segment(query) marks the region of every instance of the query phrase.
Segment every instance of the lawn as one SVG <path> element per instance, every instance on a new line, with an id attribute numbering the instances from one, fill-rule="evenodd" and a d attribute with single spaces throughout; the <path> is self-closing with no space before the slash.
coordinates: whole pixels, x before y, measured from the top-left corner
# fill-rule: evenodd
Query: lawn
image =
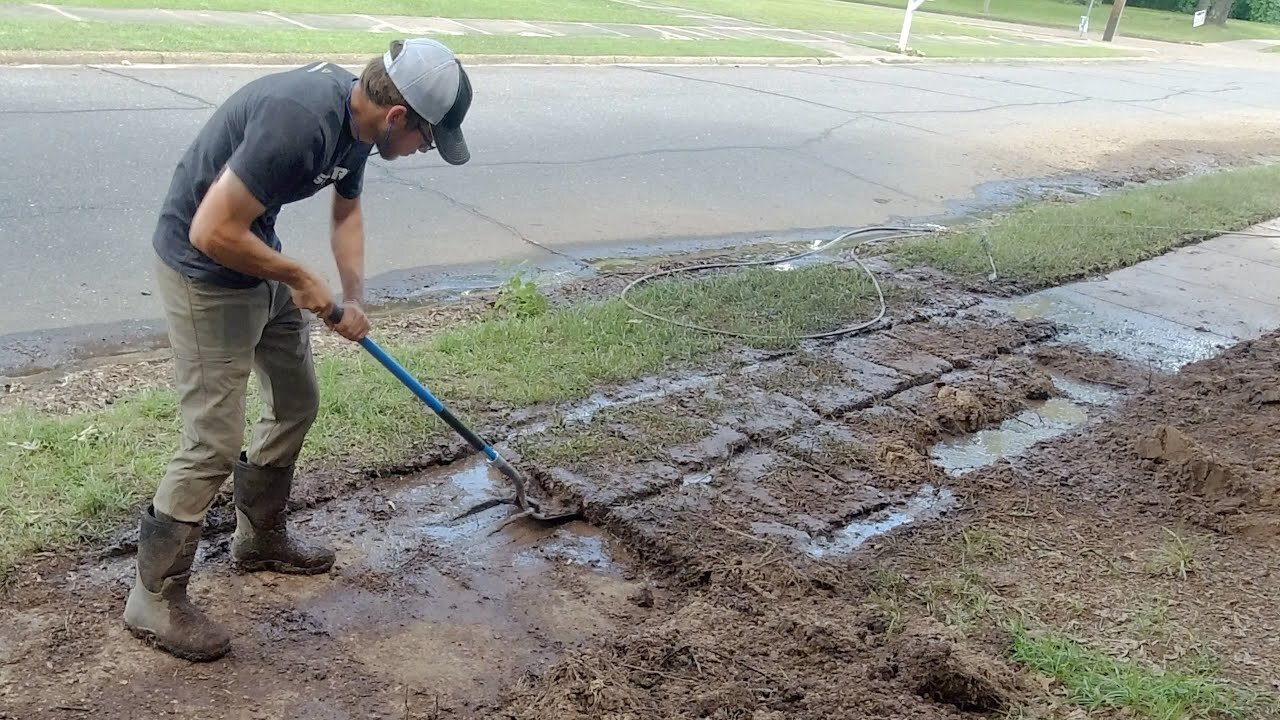
<path id="1" fill-rule="evenodd" d="M 673 4 L 690 9 L 719 14 L 752 22 L 793 29 L 857 32 L 898 33 L 902 25 L 902 11 L 832 0 L 669 0 Z M 929 33 L 984 36 L 992 33 L 988 30 L 931 17 L 917 17 L 912 24 L 912 33 Z"/>
<path id="2" fill-rule="evenodd" d="M 189 26 L 173 24 L 80 22 L 56 20 L 0 20 L 0 51 L 42 51 L 65 50 L 98 51 L 209 52 L 325 54 L 382 53 L 386 48 L 387 35 L 358 31 L 284 29 L 213 26 Z M 676 40 L 611 37 L 528 37 L 513 35 L 463 35 L 443 39 L 455 51 L 463 55 L 484 55 L 505 54 L 597 56 L 606 55 L 703 57 L 712 56 L 749 57 L 818 57 L 829 53 L 779 41 L 765 40 Z"/>
<path id="3" fill-rule="evenodd" d="M 1001 277 L 1030 286 L 1043 286 L 1124 267 L 1160 254 L 1189 241 L 1207 238 L 1222 230 L 1237 230 L 1280 216 L 1280 165 L 1268 165 L 1205 175 L 1165 184 L 1154 184 L 1119 193 L 1071 202 L 1030 204 L 990 221 L 944 234 L 905 242 L 896 253 L 903 262 L 925 264 L 969 278 L 985 277 L 991 270 L 991 262 Z"/>
<path id="4" fill-rule="evenodd" d="M 660 11 L 650 10 L 608 0 L 522 0 L 515 2 L 500 0 L 362 0 L 355 2 L 348 0 L 69 0 L 52 4 L 72 7 L 145 8 L 287 12 L 345 14 L 355 12 L 364 14 L 477 18 L 656 24 L 687 24 L 684 20 Z M 26 0 L 0 0 L 0 4 L 27 4 Z"/>
<path id="5" fill-rule="evenodd" d="M 1198 28 L 1193 27 L 1191 15 L 1134 7 L 1125 7 L 1116 37 L 1139 37 L 1160 40 L 1210 42 L 1254 38 L 1280 38 L 1280 25 L 1231 20 L 1223 27 L 1207 24 Z M 930 0 L 921 10 L 930 13 L 963 16 L 1051 27 L 1076 28 L 1088 6 L 1060 0 L 991 0 L 989 15 L 982 14 L 984 0 Z M 1100 36 L 1111 11 L 1111 6 L 1095 2 L 1090 19 L 1090 34 Z M 905 0 L 843 0 L 856 5 L 872 5 L 898 8 L 899 18 Z"/>
<path id="6" fill-rule="evenodd" d="M 896 37 L 902 28 L 902 11 L 835 0 L 679 0 L 680 6 L 779 27 L 813 31 L 829 30 L 833 31 L 879 33 Z M 1002 32 L 918 14 L 913 20 L 909 47 L 921 51 L 928 57 L 976 58 L 981 57 L 1097 57 L 1124 56 L 1123 52 L 1090 46 L 1070 46 L 1019 39 L 1017 43 L 997 44 L 973 44 L 919 38 L 931 34 L 988 38 L 1013 38 Z M 896 52 L 896 44 L 887 42 L 884 38 L 855 38 L 851 41 L 867 46 Z"/>

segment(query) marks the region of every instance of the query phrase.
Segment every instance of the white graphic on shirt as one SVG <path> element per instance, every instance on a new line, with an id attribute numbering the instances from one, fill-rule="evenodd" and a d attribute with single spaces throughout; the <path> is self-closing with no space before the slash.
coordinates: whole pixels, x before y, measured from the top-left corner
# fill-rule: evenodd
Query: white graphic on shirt
<path id="1" fill-rule="evenodd" d="M 321 185 L 331 180 L 336 182 L 342 180 L 349 172 L 348 168 L 340 167 L 336 167 L 328 172 L 319 174 L 313 181 L 315 185 Z"/>

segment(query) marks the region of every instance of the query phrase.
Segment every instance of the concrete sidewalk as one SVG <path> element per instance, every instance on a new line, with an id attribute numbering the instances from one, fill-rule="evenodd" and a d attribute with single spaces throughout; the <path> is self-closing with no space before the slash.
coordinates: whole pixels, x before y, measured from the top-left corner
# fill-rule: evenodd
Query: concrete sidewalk
<path id="1" fill-rule="evenodd" d="M 1207 240 L 1093 279 L 1052 288 L 1006 303 L 1017 318 L 1042 317 L 1070 327 L 1060 338 L 1063 342 L 1080 342 L 1097 351 L 1107 351 L 1170 373 L 1189 363 L 1205 359 L 1238 342 L 1254 339 L 1280 326 L 1280 221 L 1275 221 Z"/>

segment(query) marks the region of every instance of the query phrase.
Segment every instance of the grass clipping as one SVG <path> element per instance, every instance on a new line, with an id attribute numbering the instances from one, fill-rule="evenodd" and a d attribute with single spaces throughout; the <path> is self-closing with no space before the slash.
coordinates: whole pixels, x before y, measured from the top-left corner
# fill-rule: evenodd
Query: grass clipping
<path id="1" fill-rule="evenodd" d="M 1135 264 L 1185 244 L 1280 217 L 1280 165 L 1267 165 L 1223 172 L 1127 190 L 1080 201 L 1027 204 L 993 220 L 942 234 L 904 241 L 895 253 L 903 263 L 928 265 L 971 280 L 986 277 L 994 270 L 1000 279 L 1026 287 L 1042 287 Z"/>

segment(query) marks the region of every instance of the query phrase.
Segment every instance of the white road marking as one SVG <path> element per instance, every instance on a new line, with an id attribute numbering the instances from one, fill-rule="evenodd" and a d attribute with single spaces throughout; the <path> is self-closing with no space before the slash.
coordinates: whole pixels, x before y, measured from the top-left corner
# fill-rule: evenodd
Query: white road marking
<path id="1" fill-rule="evenodd" d="M 290 23 L 307 30 L 314 30 L 318 29 L 314 27 L 271 11 L 262 10 L 260 13 L 267 16 Z"/>
<path id="2" fill-rule="evenodd" d="M 54 12 L 72 20 L 80 22 L 85 22 L 85 20 L 56 6 L 40 3 L 33 3 L 31 5 Z"/>

